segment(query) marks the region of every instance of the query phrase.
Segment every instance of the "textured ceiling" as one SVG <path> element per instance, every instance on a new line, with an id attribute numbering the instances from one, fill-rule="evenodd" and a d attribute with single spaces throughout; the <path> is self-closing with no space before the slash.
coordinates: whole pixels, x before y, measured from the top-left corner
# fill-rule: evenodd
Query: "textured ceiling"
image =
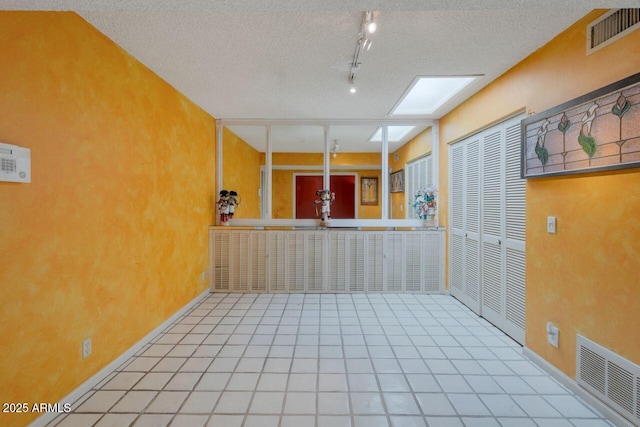
<path id="1" fill-rule="evenodd" d="M 447 0 L 431 1 L 409 0 L 363 2 L 357 1 L 280 0 L 276 1 L 235 0 L 215 1 L 125 0 L 104 2 L 97 0 L 40 1 L 36 0 L 0 0 L 0 9 L 75 10 L 89 22 L 214 117 L 240 119 L 371 119 L 388 118 L 392 108 L 417 76 L 434 75 L 482 75 L 429 118 L 439 118 L 569 26 L 600 3 L 589 0 Z M 355 78 L 357 94 L 349 93 L 348 77 L 363 10 L 374 9 L 378 27 L 371 50 L 360 55 L 361 67 Z M 617 5 L 638 5 L 638 0 L 622 2 Z M 371 137 L 363 133 L 360 140 Z M 345 143 L 343 151 L 351 151 Z"/>

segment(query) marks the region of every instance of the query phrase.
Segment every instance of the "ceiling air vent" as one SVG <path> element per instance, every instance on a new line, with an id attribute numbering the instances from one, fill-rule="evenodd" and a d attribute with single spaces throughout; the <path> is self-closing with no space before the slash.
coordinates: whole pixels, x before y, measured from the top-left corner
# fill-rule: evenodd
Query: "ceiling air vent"
<path id="1" fill-rule="evenodd" d="M 577 380 L 578 384 L 635 424 L 640 425 L 640 366 L 629 361 L 580 335 L 577 335 Z"/>
<path id="2" fill-rule="evenodd" d="M 587 26 L 587 54 L 592 53 L 609 44 L 623 37 L 632 31 L 640 27 L 640 8 L 631 8 L 627 9 L 612 9 Z"/>

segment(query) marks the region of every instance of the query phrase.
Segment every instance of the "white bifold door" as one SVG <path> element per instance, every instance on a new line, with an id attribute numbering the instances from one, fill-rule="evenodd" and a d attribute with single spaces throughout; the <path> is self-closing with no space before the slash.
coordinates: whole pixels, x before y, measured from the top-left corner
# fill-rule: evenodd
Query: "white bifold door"
<path id="1" fill-rule="evenodd" d="M 520 167 L 521 121 L 524 116 L 517 116 L 449 146 L 450 194 L 449 249 L 450 293 L 476 312 L 490 321 L 520 343 L 524 345 L 525 331 L 525 182 L 520 177 Z"/>

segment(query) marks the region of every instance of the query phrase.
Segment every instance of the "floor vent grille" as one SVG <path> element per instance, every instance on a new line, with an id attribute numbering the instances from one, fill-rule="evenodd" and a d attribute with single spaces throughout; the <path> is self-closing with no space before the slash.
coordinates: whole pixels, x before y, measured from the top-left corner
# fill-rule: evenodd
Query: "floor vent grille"
<path id="1" fill-rule="evenodd" d="M 640 27 L 640 8 L 629 8 L 627 9 L 613 9 L 588 25 L 587 30 L 587 54 L 592 53 L 605 46 L 623 37 L 632 31 Z"/>
<path id="2" fill-rule="evenodd" d="M 577 335 L 577 383 L 586 389 L 635 424 L 640 424 L 640 366 L 629 361 L 580 335 Z"/>

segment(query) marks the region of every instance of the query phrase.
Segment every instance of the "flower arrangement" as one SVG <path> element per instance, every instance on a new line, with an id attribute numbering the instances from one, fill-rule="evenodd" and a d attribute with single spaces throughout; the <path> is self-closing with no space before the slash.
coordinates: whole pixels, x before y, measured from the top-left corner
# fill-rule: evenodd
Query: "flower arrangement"
<path id="1" fill-rule="evenodd" d="M 436 196 L 437 190 L 431 186 L 416 190 L 415 195 L 415 202 L 413 205 L 415 211 L 419 218 L 425 221 L 431 221 L 435 218 L 436 212 Z"/>

